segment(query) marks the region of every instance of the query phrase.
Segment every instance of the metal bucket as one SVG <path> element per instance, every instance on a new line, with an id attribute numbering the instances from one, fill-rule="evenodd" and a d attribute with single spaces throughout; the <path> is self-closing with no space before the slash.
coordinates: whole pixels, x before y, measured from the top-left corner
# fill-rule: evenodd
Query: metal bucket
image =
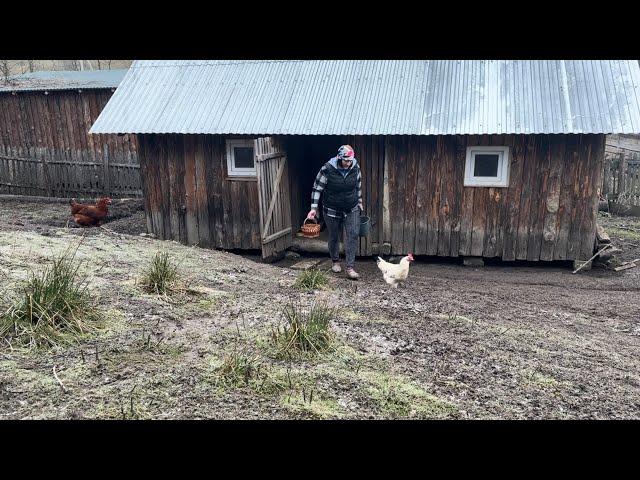
<path id="1" fill-rule="evenodd" d="M 369 232 L 370 232 L 371 224 L 370 217 L 369 217 L 365 215 L 361 215 L 360 218 L 360 225 L 359 236 L 364 237 L 368 236 Z"/>

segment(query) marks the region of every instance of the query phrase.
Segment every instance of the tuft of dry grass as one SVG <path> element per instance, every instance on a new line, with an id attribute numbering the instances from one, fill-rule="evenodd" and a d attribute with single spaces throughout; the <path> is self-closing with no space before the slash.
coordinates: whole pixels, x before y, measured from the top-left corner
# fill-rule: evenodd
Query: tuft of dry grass
<path id="1" fill-rule="evenodd" d="M 0 315 L 0 336 L 11 346 L 15 344 L 28 347 L 46 347 L 74 342 L 78 337 L 95 330 L 100 316 L 95 300 L 88 291 L 88 282 L 79 272 L 80 264 L 74 260 L 76 251 L 68 251 L 53 259 L 52 264 L 44 267 L 40 273 L 32 273 L 16 302 Z"/>
<path id="2" fill-rule="evenodd" d="M 277 349 L 277 356 L 287 358 L 302 354 L 316 354 L 333 350 L 335 339 L 330 327 L 330 321 L 336 317 L 336 310 L 324 304 L 313 304 L 309 309 L 304 309 L 302 305 L 291 302 L 283 310 L 284 322 L 272 330 L 272 340 Z"/>
<path id="3" fill-rule="evenodd" d="M 143 273 L 141 280 L 141 285 L 146 292 L 166 296 L 181 291 L 179 283 L 178 267 L 169 257 L 168 252 L 157 252 Z"/>
<path id="4" fill-rule="evenodd" d="M 326 273 L 320 270 L 315 268 L 311 268 L 300 273 L 300 274 L 296 280 L 294 286 L 300 289 L 308 290 L 312 290 L 321 288 L 327 285 L 329 281 L 329 279 Z"/>

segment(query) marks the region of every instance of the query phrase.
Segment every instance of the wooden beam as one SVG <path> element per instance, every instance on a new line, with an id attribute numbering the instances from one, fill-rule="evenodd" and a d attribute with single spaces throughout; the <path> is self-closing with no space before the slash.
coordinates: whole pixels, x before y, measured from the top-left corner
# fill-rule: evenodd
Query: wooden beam
<path id="1" fill-rule="evenodd" d="M 256 160 L 260 162 L 267 161 L 265 160 L 273 159 L 281 157 L 283 157 L 287 154 L 283 152 L 275 152 L 277 153 L 261 154 L 257 154 L 256 156 Z"/>
<path id="2" fill-rule="evenodd" d="M 281 237 L 284 236 L 292 231 L 292 227 L 287 228 L 262 239 L 263 243 L 267 243 L 271 241 Z"/>

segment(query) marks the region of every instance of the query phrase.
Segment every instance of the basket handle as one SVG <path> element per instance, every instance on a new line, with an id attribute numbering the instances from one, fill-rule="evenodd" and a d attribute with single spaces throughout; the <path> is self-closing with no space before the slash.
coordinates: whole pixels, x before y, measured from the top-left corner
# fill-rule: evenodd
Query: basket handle
<path id="1" fill-rule="evenodd" d="M 303 225 L 307 223 L 307 221 L 312 221 L 316 224 L 319 222 L 314 218 L 306 218 L 304 222 L 303 221 Z"/>

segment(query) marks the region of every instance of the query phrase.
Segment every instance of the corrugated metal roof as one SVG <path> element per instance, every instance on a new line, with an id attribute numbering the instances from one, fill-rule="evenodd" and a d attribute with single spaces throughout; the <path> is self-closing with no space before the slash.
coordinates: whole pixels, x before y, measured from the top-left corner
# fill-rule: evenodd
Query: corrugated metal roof
<path id="1" fill-rule="evenodd" d="M 117 88 L 126 73 L 128 69 L 110 70 L 74 71 L 41 71 L 16 75 L 9 78 L 9 84 L 0 83 L 0 92 L 25 91 L 56 90 L 83 89 L 92 89 Z"/>
<path id="2" fill-rule="evenodd" d="M 584 60 L 575 61 L 449 60 L 440 61 L 374 60 L 354 61 L 326 60 L 282 61 L 251 60 L 191 61 L 136 61 L 91 129 L 92 133 L 308 134 L 411 134 L 424 135 L 447 134 L 576 133 L 640 133 L 640 67 L 637 61 L 606 61 Z"/>

